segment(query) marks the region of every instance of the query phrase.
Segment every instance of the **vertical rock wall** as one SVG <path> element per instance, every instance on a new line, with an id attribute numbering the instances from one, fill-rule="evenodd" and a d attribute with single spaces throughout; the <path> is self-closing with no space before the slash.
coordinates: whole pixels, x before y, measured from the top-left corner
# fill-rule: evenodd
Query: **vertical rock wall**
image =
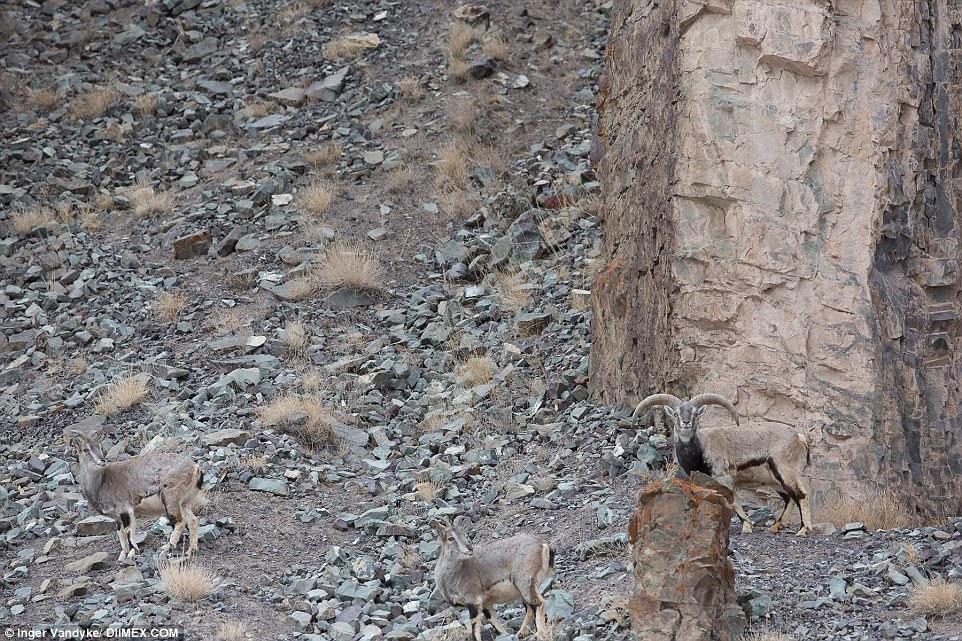
<path id="1" fill-rule="evenodd" d="M 875 0 L 773 2 L 756 0 L 617 0 L 601 96 L 596 160 L 604 183 L 606 262 L 593 284 L 594 336 L 591 379 L 596 393 L 609 402 L 621 402 L 666 389 L 680 395 L 711 390 L 735 399 L 742 416 L 792 423 L 809 432 L 815 444 L 812 486 L 820 495 L 849 480 L 892 485 L 913 495 L 920 508 L 955 512 L 962 508 L 962 357 L 959 314 L 959 225 L 962 214 L 962 5 L 956 2 Z"/>

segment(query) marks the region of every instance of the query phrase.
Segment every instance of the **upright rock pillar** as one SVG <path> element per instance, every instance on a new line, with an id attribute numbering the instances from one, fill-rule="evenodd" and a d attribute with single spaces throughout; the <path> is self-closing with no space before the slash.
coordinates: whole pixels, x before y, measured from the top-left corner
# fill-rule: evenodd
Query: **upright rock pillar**
<path id="1" fill-rule="evenodd" d="M 635 573 L 635 587 L 629 605 L 632 627 L 643 641 L 738 641 L 746 628 L 745 614 L 737 603 L 734 587 L 734 572 L 728 556 L 730 522 L 733 513 L 730 490 L 714 483 L 712 488 L 699 486 L 687 480 L 674 479 L 655 483 L 642 492 L 630 521 L 629 530 Z"/>

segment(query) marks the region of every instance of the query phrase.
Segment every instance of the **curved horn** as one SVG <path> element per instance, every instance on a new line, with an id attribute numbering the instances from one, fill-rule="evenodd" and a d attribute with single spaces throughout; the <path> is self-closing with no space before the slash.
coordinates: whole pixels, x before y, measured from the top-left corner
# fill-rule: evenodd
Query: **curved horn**
<path id="1" fill-rule="evenodd" d="M 701 406 L 710 404 L 719 405 L 727 409 L 732 416 L 737 426 L 740 422 L 737 411 L 731 402 L 722 395 L 710 393 L 704 394 L 700 394 L 691 399 L 689 403 L 696 408 Z"/>
<path id="2" fill-rule="evenodd" d="M 636 417 L 642 412 L 650 407 L 668 405 L 675 409 L 682 404 L 682 400 L 671 394 L 655 394 L 646 398 L 637 405 L 631 417 Z"/>

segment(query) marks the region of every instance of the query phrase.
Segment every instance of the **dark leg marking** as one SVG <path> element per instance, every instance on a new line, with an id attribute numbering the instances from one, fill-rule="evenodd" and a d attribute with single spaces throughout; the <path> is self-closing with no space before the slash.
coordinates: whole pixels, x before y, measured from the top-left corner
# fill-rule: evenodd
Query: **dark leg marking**
<path id="1" fill-rule="evenodd" d="M 784 503 L 781 514 L 779 516 L 775 521 L 780 521 L 784 517 L 787 510 L 791 502 L 791 497 L 786 493 L 782 492 L 778 492 Z"/>
<path id="2" fill-rule="evenodd" d="M 555 557 L 556 553 L 554 549 L 549 547 L 549 564 L 548 562 L 549 567 L 553 568 L 555 563 Z"/>
<path id="3" fill-rule="evenodd" d="M 126 528 L 130 526 L 131 520 L 130 515 L 125 512 L 120 514 L 120 518 L 121 522 L 123 528 Z M 120 529 L 120 527 L 117 528 Z"/>
<path id="4" fill-rule="evenodd" d="M 467 606 L 469 612 L 469 616 L 472 620 L 476 618 L 478 616 L 479 610 L 477 606 L 468 604 L 470 605 Z"/>

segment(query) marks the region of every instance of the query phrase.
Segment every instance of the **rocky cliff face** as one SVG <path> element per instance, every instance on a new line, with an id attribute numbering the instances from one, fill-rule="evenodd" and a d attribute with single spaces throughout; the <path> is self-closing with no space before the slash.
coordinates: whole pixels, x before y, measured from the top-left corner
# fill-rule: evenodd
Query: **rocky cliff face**
<path id="1" fill-rule="evenodd" d="M 881 481 L 910 491 L 921 508 L 954 512 L 962 502 L 962 368 L 959 310 L 959 225 L 962 214 L 962 94 L 950 90 L 962 84 L 962 8 L 958 3 L 871 1 L 777 3 L 746 0 L 617 1 L 602 92 L 595 159 L 604 183 L 606 263 L 593 284 L 594 336 L 591 377 L 597 394 L 611 402 L 630 400 L 655 391 L 723 393 L 735 400 L 742 416 L 792 423 L 809 432 L 815 442 L 812 489 L 823 495 L 843 480 Z"/>

